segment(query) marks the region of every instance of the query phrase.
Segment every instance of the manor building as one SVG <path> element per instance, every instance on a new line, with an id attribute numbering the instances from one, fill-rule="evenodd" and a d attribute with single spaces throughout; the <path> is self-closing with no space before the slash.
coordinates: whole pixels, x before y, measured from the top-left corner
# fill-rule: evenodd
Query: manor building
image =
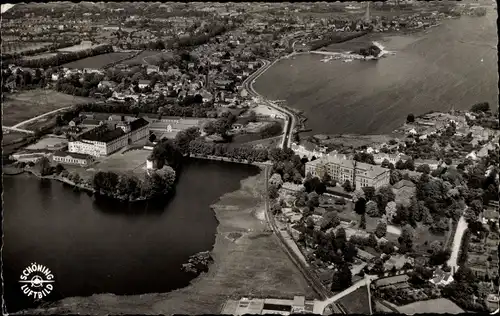
<path id="1" fill-rule="evenodd" d="M 90 155 L 95 157 L 106 156 L 119 150 L 124 147 L 148 136 L 149 132 L 148 128 L 149 124 L 145 119 L 139 118 L 132 121 L 127 121 L 123 119 L 120 121 L 109 120 L 106 122 L 102 122 L 94 128 L 78 136 L 78 139 L 68 142 L 68 149 L 70 153 L 77 153 Z"/>
<path id="2" fill-rule="evenodd" d="M 327 155 L 313 161 L 307 162 L 305 168 L 306 174 L 310 173 L 314 177 L 322 178 L 326 172 L 332 179 L 337 181 L 341 184 L 348 180 L 358 188 L 370 186 L 377 188 L 390 184 L 390 170 L 379 166 L 358 162 L 336 155 Z"/>

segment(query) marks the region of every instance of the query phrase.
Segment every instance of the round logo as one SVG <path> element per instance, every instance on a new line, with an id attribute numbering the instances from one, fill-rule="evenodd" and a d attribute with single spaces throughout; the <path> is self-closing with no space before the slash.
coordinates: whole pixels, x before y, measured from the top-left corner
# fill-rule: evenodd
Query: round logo
<path id="1" fill-rule="evenodd" d="M 45 297 L 50 294 L 53 289 L 54 276 L 50 270 L 42 264 L 33 263 L 22 271 L 19 282 L 22 284 L 21 287 L 22 292 L 29 297 L 33 297 L 35 299 L 41 299 Z"/>

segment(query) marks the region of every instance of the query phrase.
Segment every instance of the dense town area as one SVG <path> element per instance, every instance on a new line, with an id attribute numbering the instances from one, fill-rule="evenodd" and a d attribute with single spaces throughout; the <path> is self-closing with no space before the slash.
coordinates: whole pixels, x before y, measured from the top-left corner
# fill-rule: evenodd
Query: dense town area
<path id="1" fill-rule="evenodd" d="M 225 306 L 233 306 L 232 314 L 277 312 L 352 313 L 487 312 L 499 308 L 498 241 L 499 146 L 500 134 L 497 106 L 486 102 L 471 104 L 470 110 L 411 114 L 393 134 L 373 137 L 328 135 L 300 136 L 304 126 L 301 116 L 281 102 L 266 99 L 253 90 L 253 81 L 275 61 L 300 51 L 311 51 L 369 33 L 414 31 L 434 26 L 444 19 L 467 15 L 483 15 L 481 7 L 400 1 L 398 15 L 393 14 L 394 2 L 371 3 L 372 16 L 364 4 L 216 3 L 116 3 L 20 4 L 2 14 L 2 162 L 5 175 L 29 172 L 38 177 L 62 181 L 84 192 L 128 202 L 166 198 L 174 193 L 185 159 L 197 158 L 261 166 L 267 177 L 267 221 L 321 300 L 307 301 L 302 296 L 279 303 L 261 298 L 243 298 Z"/>

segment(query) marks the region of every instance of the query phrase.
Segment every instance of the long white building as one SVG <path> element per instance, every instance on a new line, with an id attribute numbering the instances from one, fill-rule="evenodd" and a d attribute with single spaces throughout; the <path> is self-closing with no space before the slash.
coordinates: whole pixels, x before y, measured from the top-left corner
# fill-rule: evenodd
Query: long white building
<path id="1" fill-rule="evenodd" d="M 118 121 L 115 126 L 113 121 L 109 121 L 98 126 L 80 135 L 77 140 L 71 141 L 68 144 L 68 149 L 70 153 L 74 153 L 87 154 L 95 157 L 106 156 L 124 147 L 148 136 L 149 132 L 149 123 L 141 117 L 133 121 Z"/>

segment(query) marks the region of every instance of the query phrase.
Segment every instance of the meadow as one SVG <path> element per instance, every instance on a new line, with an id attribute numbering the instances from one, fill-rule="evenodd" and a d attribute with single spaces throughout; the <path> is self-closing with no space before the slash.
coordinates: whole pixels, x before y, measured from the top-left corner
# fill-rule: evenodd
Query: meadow
<path id="1" fill-rule="evenodd" d="M 99 69 L 103 68 L 109 64 L 113 63 L 133 55 L 136 53 L 132 52 L 114 52 L 112 53 L 104 54 L 86 58 L 71 62 L 63 65 L 63 67 L 70 68 L 74 68 L 78 69 L 87 68 Z"/>

